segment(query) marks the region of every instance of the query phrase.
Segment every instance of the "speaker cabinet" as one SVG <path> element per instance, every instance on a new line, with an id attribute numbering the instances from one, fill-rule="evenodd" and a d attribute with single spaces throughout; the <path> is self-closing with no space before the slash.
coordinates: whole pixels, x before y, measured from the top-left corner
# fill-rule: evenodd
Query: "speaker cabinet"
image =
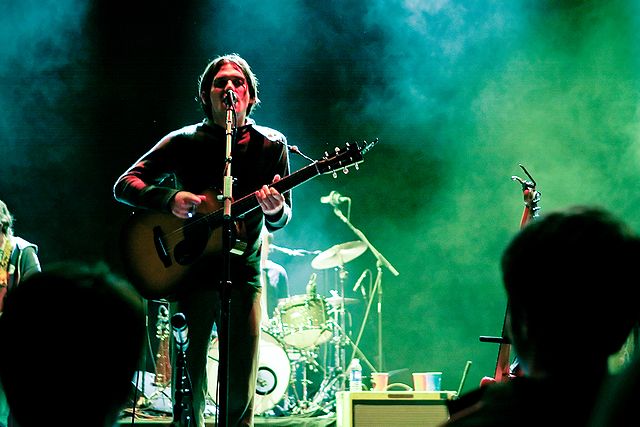
<path id="1" fill-rule="evenodd" d="M 373 391 L 353 392 L 344 391 L 336 393 L 337 417 L 337 427 L 434 427 L 438 426 L 449 418 L 446 402 L 456 396 L 454 391 L 430 392 L 400 391 L 385 391 L 381 392 Z"/>

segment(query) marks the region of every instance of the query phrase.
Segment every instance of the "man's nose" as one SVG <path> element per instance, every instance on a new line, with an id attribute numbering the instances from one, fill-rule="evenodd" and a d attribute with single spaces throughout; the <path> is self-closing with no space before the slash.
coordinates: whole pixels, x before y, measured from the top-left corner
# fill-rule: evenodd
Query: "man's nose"
<path id="1" fill-rule="evenodd" d="M 234 86 L 233 81 L 232 79 L 227 79 L 226 84 L 224 88 L 225 92 L 228 90 L 234 90 Z"/>

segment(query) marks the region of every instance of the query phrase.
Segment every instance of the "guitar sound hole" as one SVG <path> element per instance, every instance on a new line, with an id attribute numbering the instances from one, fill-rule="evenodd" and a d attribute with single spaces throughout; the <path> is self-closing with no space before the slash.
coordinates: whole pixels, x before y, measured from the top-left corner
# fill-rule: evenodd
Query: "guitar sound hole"
<path id="1" fill-rule="evenodd" d="M 181 265 L 188 265 L 192 263 L 203 254 L 210 236 L 211 232 L 206 222 L 202 221 L 194 223 L 193 220 L 185 222 L 183 240 L 176 245 L 174 249 L 174 257 L 177 263 Z"/>

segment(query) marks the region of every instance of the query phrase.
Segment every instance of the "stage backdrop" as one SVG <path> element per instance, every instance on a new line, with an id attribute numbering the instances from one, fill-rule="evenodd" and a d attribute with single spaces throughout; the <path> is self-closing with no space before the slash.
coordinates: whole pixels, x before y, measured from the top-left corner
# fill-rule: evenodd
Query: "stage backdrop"
<path id="1" fill-rule="evenodd" d="M 376 1 L 358 2 L 216 1 L 27 0 L 5 4 L 0 19 L 0 196 L 14 212 L 16 233 L 38 244 L 43 265 L 70 259 L 105 261 L 122 271 L 117 235 L 130 210 L 114 201 L 111 188 L 118 175 L 168 131 L 203 119 L 196 98 L 197 77 L 208 61 L 219 54 L 238 52 L 251 63 L 259 78 L 261 103 L 253 118 L 286 134 L 290 142 L 314 160 L 347 143 L 380 140 L 356 172 L 316 178 L 293 190 L 295 214 L 292 223 L 274 237 L 278 246 L 320 252 L 342 243 L 358 240 L 361 233 L 398 273 L 397 277 L 368 250 L 345 265 L 346 277 L 341 284 L 332 268 L 317 270 L 312 267 L 313 255 L 295 257 L 275 252 L 272 258 L 288 270 L 292 294 L 302 294 L 312 272 L 318 273 L 318 290 L 327 297 L 342 286 L 355 303 L 348 306 L 348 330 L 355 340 L 364 322 L 361 349 L 376 367 L 399 372 L 391 381 L 409 383 L 411 371 L 443 370 L 443 388 L 457 390 L 466 361 L 473 361 L 465 390 L 476 387 L 481 377 L 493 373 L 498 346 L 479 342 L 479 335 L 500 335 L 506 303 L 499 272 L 500 252 L 518 228 L 523 205 L 522 188 L 511 176 L 525 177 L 519 163 L 530 171 L 542 195 L 540 214 L 572 204 L 591 203 L 608 207 L 638 227 L 636 183 L 640 177 L 638 147 L 638 3 L 631 1 Z M 367 299 L 352 287 L 364 270 L 368 298 L 370 278 L 381 277 L 382 288 L 366 316 Z M 319 200 L 335 190 L 352 201 L 339 205 L 349 224 L 340 219 L 331 206 Z M 307 160 L 295 155 L 291 161 L 293 170 L 306 166 Z M 522 275 L 535 272 L 536 253 Z M 377 301 L 381 301 L 381 335 L 378 331 Z M 383 349 L 383 362 L 378 359 L 378 339 Z M 568 362 L 574 355 L 557 355 Z"/>

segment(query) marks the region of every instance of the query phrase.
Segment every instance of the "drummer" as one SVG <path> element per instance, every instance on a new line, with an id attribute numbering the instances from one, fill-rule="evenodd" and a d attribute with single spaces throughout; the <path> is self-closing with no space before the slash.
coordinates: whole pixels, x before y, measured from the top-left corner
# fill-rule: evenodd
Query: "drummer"
<path id="1" fill-rule="evenodd" d="M 281 265 L 269 259 L 268 254 L 271 250 L 271 244 L 273 241 L 273 233 L 265 233 L 263 244 L 263 251 L 266 247 L 262 264 L 262 270 L 265 286 L 264 292 L 266 292 L 266 308 L 269 316 L 273 316 L 278 305 L 278 300 L 290 297 L 288 275 L 286 269 Z"/>

